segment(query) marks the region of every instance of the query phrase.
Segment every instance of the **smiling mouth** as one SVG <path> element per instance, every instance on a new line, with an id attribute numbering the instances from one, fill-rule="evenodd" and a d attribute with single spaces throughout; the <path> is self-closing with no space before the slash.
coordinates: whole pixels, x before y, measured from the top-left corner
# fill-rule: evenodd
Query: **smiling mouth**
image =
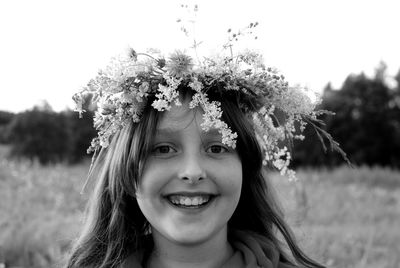
<path id="1" fill-rule="evenodd" d="M 166 196 L 166 199 L 174 206 L 181 208 L 200 208 L 204 207 L 211 202 L 211 201 L 215 196 L 216 195 L 204 194 L 192 196 L 182 195 L 178 195 L 174 194 L 176 195 L 170 195 Z"/>

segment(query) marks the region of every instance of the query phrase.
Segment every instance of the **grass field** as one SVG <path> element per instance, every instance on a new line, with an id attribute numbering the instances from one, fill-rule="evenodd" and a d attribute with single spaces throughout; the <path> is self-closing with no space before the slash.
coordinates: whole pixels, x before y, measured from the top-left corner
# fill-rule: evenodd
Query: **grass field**
<path id="1" fill-rule="evenodd" d="M 389 169 L 361 167 L 355 170 L 343 167 L 331 171 L 325 170 L 302 170 L 298 172 L 300 180 L 294 184 L 275 174 L 270 176 L 276 186 L 277 192 L 287 213 L 287 217 L 306 252 L 329 267 L 384 268 L 400 268 L 400 173 Z M 0 263 L 5 261 L 10 267 L 60 267 L 66 252 L 80 227 L 86 196 L 79 193 L 86 175 L 88 163 L 72 166 L 67 166 L 62 164 L 44 167 L 38 164 L 24 161 L 14 162 L 1 157 L 6 149 L 0 147 Z"/>

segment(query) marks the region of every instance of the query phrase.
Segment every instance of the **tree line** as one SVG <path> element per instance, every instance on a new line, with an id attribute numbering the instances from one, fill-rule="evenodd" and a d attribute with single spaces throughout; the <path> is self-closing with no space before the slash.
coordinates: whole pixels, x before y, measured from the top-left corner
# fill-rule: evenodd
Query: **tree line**
<path id="1" fill-rule="evenodd" d="M 31 160 L 37 160 L 43 164 L 62 162 L 69 163 L 75 163 L 80 161 L 87 157 L 86 151 L 91 140 L 97 133 L 92 126 L 93 122 L 93 112 L 87 112 L 80 119 L 75 111 L 67 110 L 60 112 L 54 112 L 49 105 L 41 105 L 20 113 L 15 114 L 7 112 L 0 111 L 0 143 L 7 144 L 11 146 L 9 157 L 16 158 L 27 158 Z"/>
<path id="2" fill-rule="evenodd" d="M 376 69 L 374 77 L 368 77 L 363 73 L 356 75 L 349 75 L 345 80 L 341 88 L 335 89 L 329 84 L 325 87 L 322 97 L 322 102 L 319 106 L 320 109 L 332 111 L 334 115 L 325 115 L 323 119 L 327 123 L 324 127 L 340 145 L 347 155 L 351 163 L 355 165 L 376 165 L 400 168 L 400 70 L 395 77 L 389 77 L 386 73 L 386 65 L 382 62 Z M 294 144 L 294 164 L 298 166 L 326 166 L 333 167 L 344 163 L 343 157 L 338 153 L 328 149 L 325 154 L 323 147 L 319 146 L 320 140 L 309 125 L 306 129 L 306 138 L 303 142 Z"/>
<path id="3" fill-rule="evenodd" d="M 348 76 L 341 88 L 335 89 L 329 83 L 325 88 L 322 95 L 322 101 L 318 108 L 320 109 L 332 111 L 335 115 L 325 115 L 321 118 L 325 121 L 324 130 L 328 131 L 346 153 L 352 164 L 357 165 L 376 165 L 400 168 L 400 70 L 395 77 L 389 77 L 386 73 L 386 65 L 382 62 L 376 69 L 375 76 L 369 77 L 362 73 Z M 86 158 L 86 150 L 91 140 L 97 134 L 92 125 L 93 112 L 87 107 L 89 111 L 83 114 L 83 118 L 79 118 L 77 114 L 71 110 L 67 110 L 60 112 L 54 112 L 49 105 L 45 104 L 17 114 L 0 111 L 0 143 L 11 145 L 11 157 L 35 159 L 44 164 L 58 162 L 74 163 Z M 325 152 L 320 144 L 320 139 L 311 125 L 305 129 L 306 139 L 301 142 L 294 142 L 292 148 L 293 166 L 334 166 L 346 164 L 341 155 L 329 149 Z"/>

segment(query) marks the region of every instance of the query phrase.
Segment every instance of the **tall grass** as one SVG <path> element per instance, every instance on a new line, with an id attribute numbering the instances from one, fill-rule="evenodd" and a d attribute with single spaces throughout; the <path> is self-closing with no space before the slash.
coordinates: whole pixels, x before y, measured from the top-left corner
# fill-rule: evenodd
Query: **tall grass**
<path id="1" fill-rule="evenodd" d="M 355 169 L 341 167 L 333 170 L 302 170 L 298 172 L 299 181 L 291 183 L 284 178 L 277 176 L 272 177 L 287 213 L 290 222 L 307 252 L 330 267 L 347 268 L 347 267 L 366 268 L 380 267 L 393 268 L 400 268 L 400 172 L 385 168 L 373 167 L 362 167 Z"/>
<path id="2" fill-rule="evenodd" d="M 274 173 L 270 176 L 276 186 L 289 220 L 306 252 L 330 267 L 400 268 L 400 172 L 388 169 L 363 167 L 356 169 L 342 167 L 332 170 L 302 170 L 298 172 L 299 182 L 292 183 Z M 79 194 L 88 168 L 88 163 L 72 166 L 62 165 L 42 166 L 35 162 L 22 161 L 16 162 L 0 158 L 0 248 L 8 265 L 33 268 L 40 267 L 59 267 L 70 245 L 80 228 L 86 196 Z"/>
<path id="3" fill-rule="evenodd" d="M 7 264 L 12 266 L 29 267 L 55 267 L 62 258 L 78 230 L 84 206 L 84 197 L 79 194 L 83 178 L 87 169 L 86 165 L 68 166 L 61 164 L 43 167 L 36 162 L 24 161 L 19 162 L 9 161 L 3 158 L 0 161 L 0 248 Z"/>

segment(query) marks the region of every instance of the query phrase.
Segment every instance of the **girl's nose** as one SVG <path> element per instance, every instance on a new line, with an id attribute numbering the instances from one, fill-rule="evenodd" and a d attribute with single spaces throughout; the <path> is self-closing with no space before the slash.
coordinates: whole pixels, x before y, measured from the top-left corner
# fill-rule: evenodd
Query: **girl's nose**
<path id="1" fill-rule="evenodd" d="M 204 166 L 202 162 L 201 157 L 193 156 L 186 156 L 182 161 L 180 165 L 179 178 L 186 182 L 190 183 L 191 184 L 197 183 L 202 180 L 206 178 L 206 172 Z"/>

